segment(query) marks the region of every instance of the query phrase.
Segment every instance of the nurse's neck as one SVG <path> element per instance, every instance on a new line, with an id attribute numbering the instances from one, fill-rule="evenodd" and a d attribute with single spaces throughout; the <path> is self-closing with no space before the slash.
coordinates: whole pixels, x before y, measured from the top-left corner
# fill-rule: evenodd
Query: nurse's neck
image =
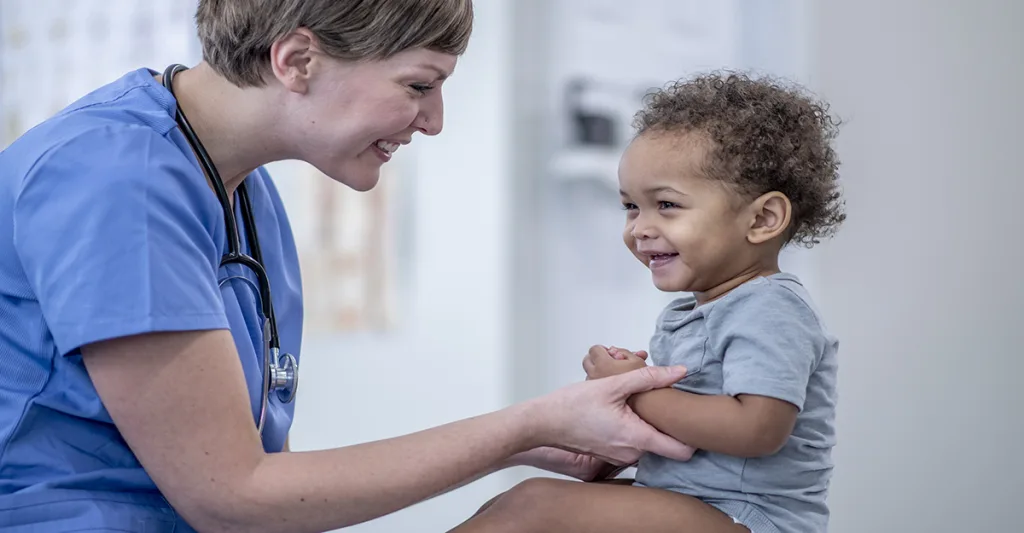
<path id="1" fill-rule="evenodd" d="M 174 75 L 174 90 L 177 101 L 213 162 L 224 183 L 230 198 L 246 176 L 259 166 L 286 158 L 274 141 L 275 125 L 278 121 L 265 100 L 265 90 L 250 88 L 242 89 L 220 76 L 206 62 Z"/>

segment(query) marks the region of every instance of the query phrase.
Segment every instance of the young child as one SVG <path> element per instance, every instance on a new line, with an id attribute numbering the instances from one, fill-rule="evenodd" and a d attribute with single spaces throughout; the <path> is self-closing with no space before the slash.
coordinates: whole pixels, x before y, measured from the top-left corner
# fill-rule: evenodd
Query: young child
<path id="1" fill-rule="evenodd" d="M 619 172 L 622 201 L 626 214 L 625 245 L 651 271 L 654 283 L 660 290 L 692 294 L 669 305 L 659 319 L 649 352 L 654 365 L 685 365 L 689 374 L 674 387 L 635 395 L 630 402 L 634 412 L 656 428 L 697 450 L 688 462 L 680 462 L 649 454 L 640 459 L 635 486 L 542 479 L 530 480 L 499 497 L 454 531 L 593 533 L 826 532 L 829 514 L 826 499 L 831 474 L 836 396 L 837 341 L 829 332 L 797 277 L 779 270 L 779 253 L 787 244 L 810 246 L 832 235 L 845 217 L 838 184 L 838 161 L 831 145 L 837 129 L 824 104 L 777 82 L 728 73 L 707 75 L 673 85 L 653 95 L 636 118 L 638 133 L 622 157 Z M 594 347 L 583 363 L 590 380 L 621 373 L 646 365 L 643 355 Z"/>

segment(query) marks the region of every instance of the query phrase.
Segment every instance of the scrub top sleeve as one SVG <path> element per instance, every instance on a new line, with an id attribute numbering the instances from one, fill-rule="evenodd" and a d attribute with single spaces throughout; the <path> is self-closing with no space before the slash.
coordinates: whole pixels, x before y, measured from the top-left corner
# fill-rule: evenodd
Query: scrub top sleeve
<path id="1" fill-rule="evenodd" d="M 14 204 L 15 248 L 58 350 L 65 355 L 93 342 L 149 332 L 221 329 L 228 327 L 217 279 L 220 251 L 213 238 L 220 211 L 202 175 L 178 147 L 150 128 L 119 126 L 94 130 L 59 145 L 42 157 L 25 179 Z"/>

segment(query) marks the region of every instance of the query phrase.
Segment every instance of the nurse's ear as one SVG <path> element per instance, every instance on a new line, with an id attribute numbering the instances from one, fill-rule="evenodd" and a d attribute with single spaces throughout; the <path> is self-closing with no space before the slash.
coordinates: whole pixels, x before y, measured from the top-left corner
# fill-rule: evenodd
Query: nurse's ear
<path id="1" fill-rule="evenodd" d="M 289 91 L 304 94 L 308 91 L 312 72 L 316 67 L 315 63 L 323 58 L 322 52 L 317 49 L 317 39 L 307 28 L 298 28 L 286 34 L 273 43 L 270 53 L 270 67 L 275 78 Z"/>

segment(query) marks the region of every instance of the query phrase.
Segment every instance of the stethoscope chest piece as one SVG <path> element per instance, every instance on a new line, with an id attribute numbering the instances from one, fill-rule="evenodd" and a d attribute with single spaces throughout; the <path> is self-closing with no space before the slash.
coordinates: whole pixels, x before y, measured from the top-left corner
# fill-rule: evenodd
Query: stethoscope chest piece
<path id="1" fill-rule="evenodd" d="M 294 400 L 298 387 L 298 366 L 296 358 L 291 353 L 287 353 L 279 357 L 279 362 L 271 367 L 271 390 L 275 390 L 279 400 L 284 403 L 288 403 Z"/>

